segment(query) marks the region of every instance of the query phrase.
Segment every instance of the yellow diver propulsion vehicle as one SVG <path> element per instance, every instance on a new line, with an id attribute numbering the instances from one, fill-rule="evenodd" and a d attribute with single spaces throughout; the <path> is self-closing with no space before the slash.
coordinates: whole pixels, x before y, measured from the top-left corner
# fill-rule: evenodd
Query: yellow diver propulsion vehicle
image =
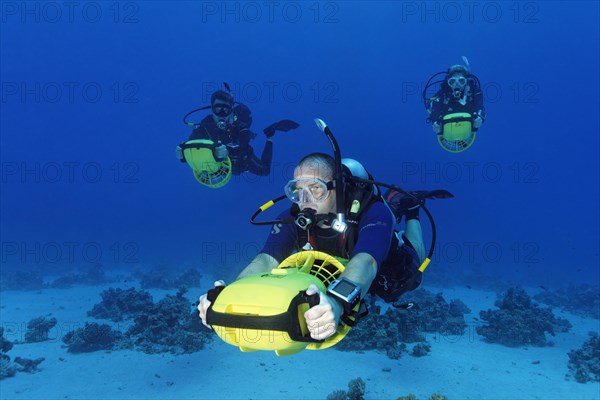
<path id="1" fill-rule="evenodd" d="M 213 141 L 206 139 L 190 140 L 180 145 L 182 153 L 183 160 L 192 168 L 194 176 L 198 182 L 211 188 L 218 188 L 222 187 L 229 182 L 232 174 L 232 163 L 229 157 L 225 157 L 223 160 L 219 161 L 214 158 L 213 151 L 215 146 Z"/>
<path id="2" fill-rule="evenodd" d="M 466 150 L 473 144 L 476 136 L 476 130 L 473 130 L 472 125 L 473 117 L 468 113 L 452 113 L 444 116 L 441 131 L 438 135 L 438 143 L 446 150 L 453 153 L 458 153 Z"/>
<path id="3" fill-rule="evenodd" d="M 351 328 L 348 324 L 339 324 L 335 335 L 319 342 L 311 338 L 304 317 L 305 312 L 320 301 L 319 294 L 307 295 L 306 290 L 310 284 L 315 284 L 321 292 L 326 292 L 327 287 L 338 278 L 343 271 L 346 260 L 340 259 L 319 251 L 302 251 L 289 257 L 269 273 L 240 279 L 225 287 L 217 287 L 208 292 L 208 300 L 212 303 L 207 312 L 206 319 L 221 339 L 227 343 L 239 347 L 242 352 L 265 350 L 275 351 L 278 356 L 291 355 L 306 349 L 319 350 L 333 346 L 344 338 Z"/>

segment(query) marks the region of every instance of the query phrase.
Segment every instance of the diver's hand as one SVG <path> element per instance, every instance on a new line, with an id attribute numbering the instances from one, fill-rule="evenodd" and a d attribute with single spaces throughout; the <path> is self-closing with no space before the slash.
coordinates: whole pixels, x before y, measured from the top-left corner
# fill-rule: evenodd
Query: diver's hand
<path id="1" fill-rule="evenodd" d="M 432 130 L 433 128 L 434 133 L 439 134 L 441 131 L 441 126 L 438 122 L 434 122 L 432 125 Z"/>
<path id="2" fill-rule="evenodd" d="M 184 156 L 183 151 L 180 145 L 179 144 L 176 148 L 176 156 L 180 162 L 185 162 L 185 160 Z"/>
<path id="3" fill-rule="evenodd" d="M 275 126 L 277 124 L 273 124 L 263 130 L 263 132 L 265 135 L 267 139 L 272 139 L 275 134 L 276 131 Z"/>
<path id="4" fill-rule="evenodd" d="M 318 340 L 323 340 L 331 336 L 336 333 L 339 320 L 343 312 L 341 305 L 324 293 L 320 292 L 316 285 L 311 284 L 306 292 L 308 296 L 318 293 L 320 297 L 320 301 L 318 305 L 314 306 L 304 313 L 305 319 L 312 338 Z"/>
<path id="5" fill-rule="evenodd" d="M 207 298 L 207 294 L 204 294 L 199 298 L 199 302 L 197 308 L 199 312 L 199 317 L 201 318 L 203 325 L 204 325 L 209 328 L 212 329 L 212 327 L 206 323 L 206 314 L 207 310 L 211 304 L 211 303 Z M 225 282 L 223 280 L 219 280 L 213 283 L 215 287 L 220 286 L 225 286 Z"/>
<path id="6" fill-rule="evenodd" d="M 220 160 L 222 160 L 228 156 L 228 151 L 227 146 L 222 144 L 223 145 L 217 146 L 214 149 L 214 155 L 215 159 Z"/>
<path id="7" fill-rule="evenodd" d="M 474 119 L 473 124 L 473 125 L 475 129 L 479 129 L 482 125 L 483 121 L 481 117 L 479 116 L 478 116 Z"/>

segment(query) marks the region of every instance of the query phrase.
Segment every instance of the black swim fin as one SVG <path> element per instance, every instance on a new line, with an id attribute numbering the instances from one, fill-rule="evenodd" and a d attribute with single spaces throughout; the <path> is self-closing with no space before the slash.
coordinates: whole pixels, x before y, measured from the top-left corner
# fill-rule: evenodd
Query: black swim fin
<path id="1" fill-rule="evenodd" d="M 416 191 L 411 191 L 407 193 L 409 194 L 399 192 L 399 191 L 390 189 L 385 193 L 384 197 L 388 203 L 393 203 L 397 204 L 404 203 L 401 208 L 407 208 L 418 204 L 417 200 L 434 199 L 441 199 L 454 198 L 453 194 L 445 190 L 441 189 L 429 191 L 422 190 Z"/>
<path id="2" fill-rule="evenodd" d="M 273 136 L 276 131 L 288 132 L 289 131 L 298 128 L 300 125 L 296 122 L 291 120 L 282 120 L 278 122 L 273 123 L 263 130 L 264 133 L 268 138 Z"/>
<path id="3" fill-rule="evenodd" d="M 446 190 L 438 189 L 439 190 L 425 191 L 417 191 L 409 192 L 412 194 L 416 196 L 417 198 L 422 199 L 441 199 L 454 198 L 454 195 Z"/>
<path id="4" fill-rule="evenodd" d="M 385 193 L 384 198 L 390 207 L 390 208 L 398 220 L 406 213 L 410 210 L 414 210 L 424 203 L 426 199 L 443 199 L 452 198 L 455 196 L 446 190 L 438 189 L 439 190 L 425 191 L 424 190 L 418 191 L 412 191 L 407 193 L 403 193 L 396 190 L 389 190 Z"/>

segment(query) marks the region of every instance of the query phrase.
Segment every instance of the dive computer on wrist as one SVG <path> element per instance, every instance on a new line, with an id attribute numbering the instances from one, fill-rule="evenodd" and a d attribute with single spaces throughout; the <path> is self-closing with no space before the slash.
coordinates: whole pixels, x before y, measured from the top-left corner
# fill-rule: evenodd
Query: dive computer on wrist
<path id="1" fill-rule="evenodd" d="M 344 310 L 344 314 L 350 315 L 353 314 L 353 310 L 360 301 L 361 288 L 360 286 L 345 278 L 339 278 L 332 282 L 327 289 L 327 293 L 338 301 L 342 306 Z"/>

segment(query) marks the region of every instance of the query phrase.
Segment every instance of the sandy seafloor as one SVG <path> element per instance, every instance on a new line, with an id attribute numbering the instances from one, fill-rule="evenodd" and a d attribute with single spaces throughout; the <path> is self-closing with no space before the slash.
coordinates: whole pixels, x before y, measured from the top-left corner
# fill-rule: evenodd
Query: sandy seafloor
<path id="1" fill-rule="evenodd" d="M 19 372 L 13 377 L 0 381 L 0 399 L 325 399 L 333 390 L 347 390 L 348 381 L 360 377 L 366 382 L 365 399 L 393 399 L 413 392 L 420 399 L 428 399 L 432 393 L 441 393 L 452 399 L 600 399 L 600 383 L 582 384 L 564 377 L 568 374 L 568 351 L 579 348 L 588 337 L 588 332 L 600 330 L 600 321 L 554 310 L 555 315 L 568 319 L 573 325 L 571 331 L 550 338 L 556 344 L 551 347 L 512 348 L 484 342 L 475 331 L 479 311 L 494 307 L 495 293 L 466 289 L 447 289 L 425 288 L 434 292 L 442 291 L 446 300 L 460 298 L 473 312 L 465 316 L 469 327 L 461 337 L 442 337 L 431 334 L 426 335 L 432 351 L 426 356 L 418 358 L 405 354 L 397 361 L 375 351 L 357 353 L 334 350 L 306 351 L 287 357 L 278 357 L 272 352 L 245 353 L 216 339 L 201 351 L 187 355 L 158 354 L 150 355 L 137 351 L 125 350 L 75 354 L 68 353 L 61 339 L 65 333 L 88 322 L 111 323 L 86 316 L 86 312 L 100 301 L 100 293 L 108 287 L 129 288 L 131 284 L 109 285 L 95 287 L 81 286 L 70 289 L 49 289 L 28 292 L 6 291 L 1 294 L 2 324 L 5 328 L 4 337 L 11 341 L 22 340 L 27 321 L 40 316 L 54 316 L 59 322 L 51 331 L 49 342 L 16 344 L 8 353 L 11 357 L 45 358 L 36 374 Z M 150 290 L 155 301 L 176 291 Z M 193 302 L 204 289 L 192 288 L 186 295 Z"/>

